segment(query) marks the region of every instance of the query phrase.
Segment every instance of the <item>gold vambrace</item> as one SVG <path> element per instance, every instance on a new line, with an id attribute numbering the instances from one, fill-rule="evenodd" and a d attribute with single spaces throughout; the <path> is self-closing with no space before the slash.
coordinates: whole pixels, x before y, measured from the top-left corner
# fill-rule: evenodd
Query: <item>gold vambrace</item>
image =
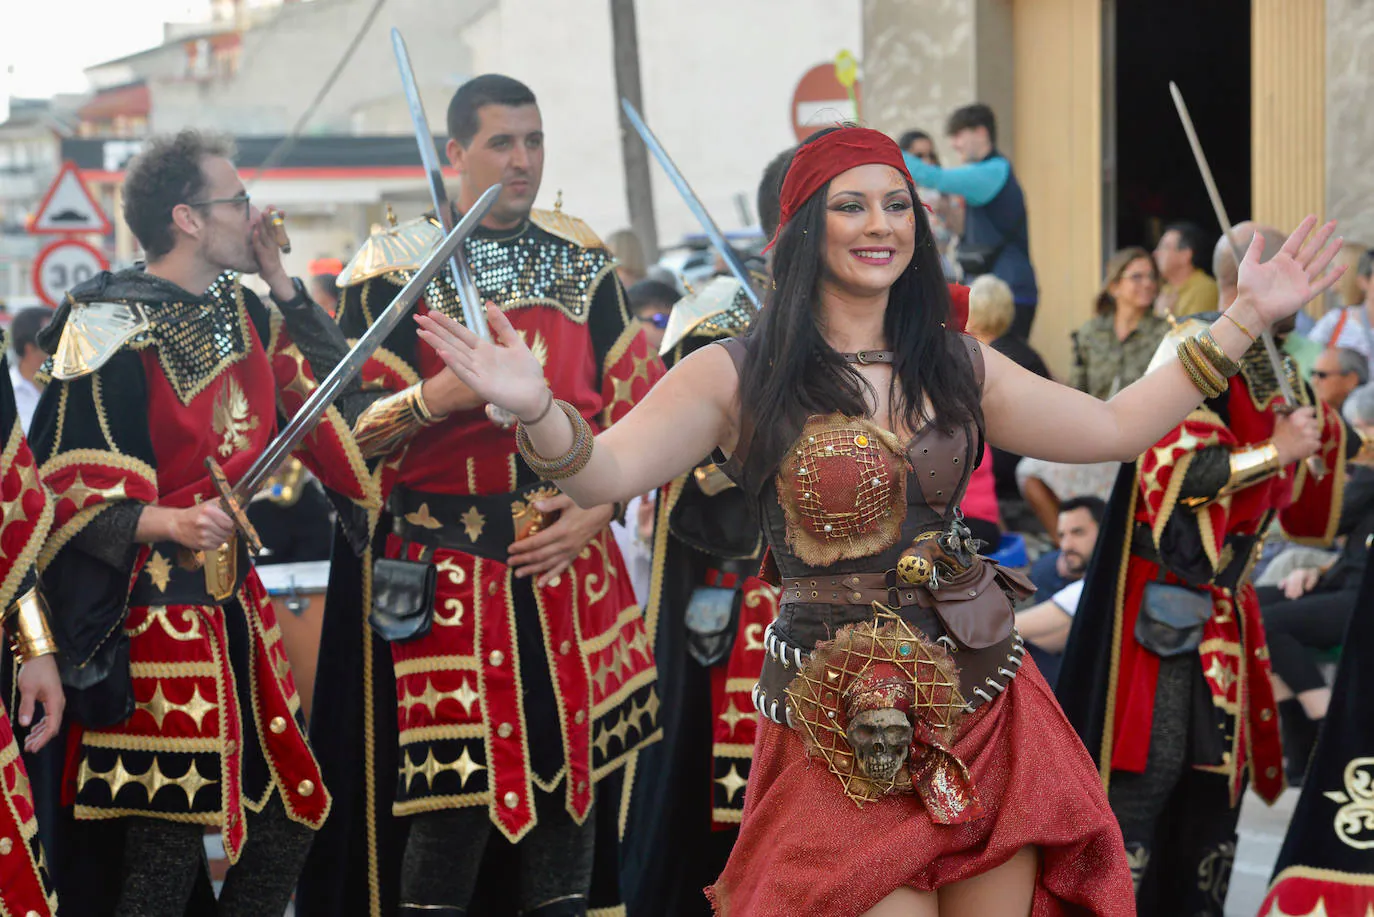
<path id="1" fill-rule="evenodd" d="M 363 456 L 369 458 L 386 454 L 409 441 L 420 429 L 441 422 L 446 415 L 434 415 L 425 403 L 421 390 L 421 384 L 417 383 L 397 393 L 378 400 L 369 406 L 359 417 L 354 426 L 353 434 Z"/>
<path id="2" fill-rule="evenodd" d="M 1230 478 L 1217 495 L 1218 498 L 1234 493 L 1273 476 L 1281 471 L 1277 447 L 1271 441 L 1260 445 L 1232 452 L 1230 458 Z"/>
<path id="3" fill-rule="evenodd" d="M 15 654 L 21 663 L 46 655 L 56 654 L 57 647 L 47 621 L 49 610 L 45 599 L 38 588 L 34 587 L 14 601 L 12 605 L 0 616 L 0 620 L 11 637 Z"/>

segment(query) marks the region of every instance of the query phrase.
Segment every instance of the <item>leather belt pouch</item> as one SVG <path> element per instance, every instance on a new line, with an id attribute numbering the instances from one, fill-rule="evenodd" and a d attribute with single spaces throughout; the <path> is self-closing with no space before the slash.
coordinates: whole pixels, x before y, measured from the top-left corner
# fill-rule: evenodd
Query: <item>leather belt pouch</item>
<path id="1" fill-rule="evenodd" d="M 1180 586 L 1155 582 L 1146 585 L 1134 632 L 1137 640 L 1144 648 L 1162 657 L 1168 657 L 1196 651 L 1202 640 L 1204 626 L 1214 610 L 1211 595 Z"/>
<path id="2" fill-rule="evenodd" d="M 437 568 L 429 561 L 415 561 L 396 558 L 379 558 L 374 562 L 372 583 L 373 605 L 369 615 L 369 624 L 376 635 L 389 642 L 404 642 L 425 636 L 431 630 L 437 583 Z"/>

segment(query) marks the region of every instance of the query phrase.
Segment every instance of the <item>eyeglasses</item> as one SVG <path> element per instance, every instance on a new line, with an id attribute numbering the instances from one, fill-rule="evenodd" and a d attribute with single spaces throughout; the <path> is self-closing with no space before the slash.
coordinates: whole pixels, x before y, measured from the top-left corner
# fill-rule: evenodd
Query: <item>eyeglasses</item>
<path id="1" fill-rule="evenodd" d="M 1330 377 L 1350 374 L 1353 371 L 1338 370 L 1334 371 L 1320 370 L 1314 369 L 1310 374 L 1313 379 L 1320 380 L 1324 380 Z"/>
<path id="2" fill-rule="evenodd" d="M 669 314 L 664 312 L 658 312 L 648 315 L 641 315 L 637 317 L 640 321 L 653 327 L 660 330 L 666 329 L 669 319 Z"/>
<path id="3" fill-rule="evenodd" d="M 209 199 L 201 201 L 195 201 L 187 202 L 188 206 L 199 207 L 207 207 L 219 203 L 223 203 L 234 204 L 243 206 L 245 220 L 251 215 L 251 200 L 250 196 L 246 191 L 232 197 Z"/>
<path id="4" fill-rule="evenodd" d="M 1154 275 L 1149 273 L 1134 273 L 1121 276 L 1121 280 L 1135 283 L 1139 283 L 1154 280 Z"/>

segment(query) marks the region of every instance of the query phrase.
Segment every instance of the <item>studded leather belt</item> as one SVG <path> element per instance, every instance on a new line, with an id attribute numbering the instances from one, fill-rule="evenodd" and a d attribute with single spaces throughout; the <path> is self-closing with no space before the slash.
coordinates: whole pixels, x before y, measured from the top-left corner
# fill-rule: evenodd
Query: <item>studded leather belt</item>
<path id="1" fill-rule="evenodd" d="M 800 603 L 850 605 L 868 605 L 876 601 L 891 607 L 928 606 L 934 604 L 925 589 L 909 586 L 898 586 L 895 572 L 881 573 L 849 574 L 841 576 L 783 578 L 779 602 L 783 605 Z"/>

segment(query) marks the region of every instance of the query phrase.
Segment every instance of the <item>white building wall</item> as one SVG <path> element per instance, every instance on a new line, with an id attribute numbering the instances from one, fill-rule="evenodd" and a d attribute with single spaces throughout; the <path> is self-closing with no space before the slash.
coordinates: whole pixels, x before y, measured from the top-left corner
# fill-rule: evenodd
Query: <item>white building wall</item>
<path id="1" fill-rule="evenodd" d="M 719 224 L 726 229 L 742 226 L 734 195 L 744 193 L 752 215 L 759 176 L 769 159 L 795 142 L 790 107 L 794 88 L 807 69 L 833 59 L 839 50 L 861 51 L 860 0 L 695 0 L 640 0 L 636 6 L 645 118 Z M 603 236 L 628 224 L 608 3 L 604 0 L 503 0 L 499 7 L 476 21 L 465 33 L 477 72 L 496 70 L 527 82 L 539 98 L 547 137 L 547 159 L 539 206 L 550 207 L 562 188 L 565 210 L 588 221 Z M 698 226 L 656 164 L 651 167 L 660 244 L 669 245 Z"/>

